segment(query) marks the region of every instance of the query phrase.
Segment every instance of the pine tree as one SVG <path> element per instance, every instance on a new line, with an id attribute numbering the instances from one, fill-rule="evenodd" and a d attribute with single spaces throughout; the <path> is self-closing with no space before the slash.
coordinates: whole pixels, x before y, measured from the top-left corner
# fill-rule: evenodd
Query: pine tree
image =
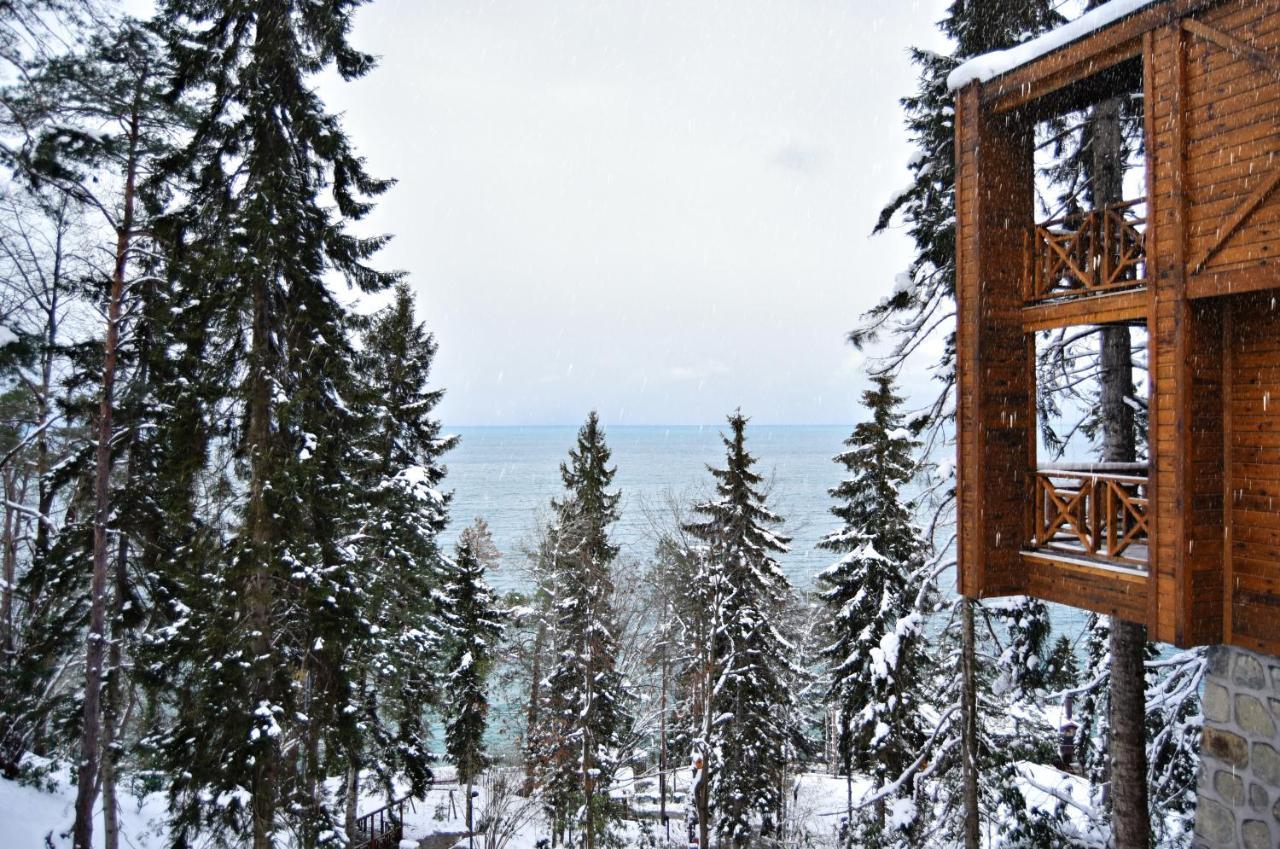
<path id="1" fill-rule="evenodd" d="M 466 788 L 466 821 L 469 834 L 474 832 L 473 805 L 473 784 L 488 762 L 483 749 L 489 706 L 486 684 L 488 674 L 502 629 L 500 614 L 495 597 L 485 581 L 485 567 L 476 546 L 475 535 L 469 536 L 464 532 L 456 548 L 454 568 L 444 591 L 457 623 L 450 640 L 452 647 L 449 660 L 450 676 L 446 684 L 445 713 L 447 721 L 445 735 L 446 750 L 458 770 L 458 782 Z"/>
<path id="2" fill-rule="evenodd" d="M 567 496 L 552 504 L 556 514 L 554 559 L 556 580 L 553 606 L 556 653 L 553 669 L 547 677 L 549 721 L 554 729 L 550 791 L 563 816 L 574 805 L 582 847 L 593 849 L 605 835 L 609 823 L 615 818 L 608 792 L 617 763 L 617 746 L 627 721 L 626 693 L 615 665 L 617 650 L 611 568 L 619 550 L 609 539 L 609 527 L 617 520 L 619 493 L 608 491 L 617 469 L 608 467 L 610 453 L 594 410 L 578 433 L 577 442 L 560 471 Z"/>
<path id="3" fill-rule="evenodd" d="M 792 664 L 793 647 L 775 624 L 791 589 L 774 556 L 786 552 L 790 540 L 768 528 L 783 521 L 768 509 L 760 475 L 752 470 L 757 460 L 745 449 L 746 418 L 739 411 L 729 417 L 730 435 L 721 437 L 727 451 L 725 468 L 708 467 L 716 482 L 715 499 L 697 504 L 693 511 L 703 519 L 685 525 L 686 533 L 701 544 L 701 574 L 697 590 L 708 606 L 700 613 L 709 628 L 697 729 L 694 734 L 694 758 L 701 761 L 696 798 L 703 847 L 713 823 L 722 845 L 747 846 L 751 841 L 753 818 L 759 817 L 766 831 L 781 809 L 779 778 L 785 766 L 788 746 L 796 744 L 794 681 L 804 673 Z"/>
<path id="4" fill-rule="evenodd" d="M 128 18 L 91 35 L 84 50 L 45 62 L 8 104 L 29 128 L 28 142 L 13 161 L 32 184 L 52 190 L 101 218 L 109 237 L 110 266 L 99 271 L 89 296 L 106 316 L 101 342 L 82 346 L 67 385 L 81 387 L 88 396 L 75 415 L 92 425 L 95 450 L 66 471 L 84 475 L 92 495 L 87 535 L 64 532 L 54 549 L 71 569 L 81 553 L 93 564 L 89 582 L 84 684 L 73 845 L 90 846 L 92 815 L 100 782 L 105 797 L 106 841 L 113 849 L 118 840 L 115 795 L 115 735 L 121 710 L 124 644 L 141 617 L 129 602 L 138 596 L 129 577 L 129 537 L 135 529 L 121 519 L 133 513 L 120 496 L 135 485 L 136 462 L 128 461 L 123 488 L 115 483 L 117 462 L 137 443 L 150 393 L 146 358 L 152 328 L 144 326 L 160 274 L 150 228 L 170 188 L 164 179 L 152 178 L 162 157 L 170 153 L 169 139 L 182 131 L 186 114 L 181 101 L 170 100 L 163 89 L 168 66 L 152 30 Z M 108 542 L 109 524 L 118 542 Z M 132 401 L 121 410 L 123 397 Z"/>
<path id="5" fill-rule="evenodd" d="M 1032 597 L 1017 597 L 995 610 L 1006 625 L 1008 643 L 998 662 L 1003 689 L 1028 704 L 1035 704 L 1039 693 L 1046 689 L 1047 676 L 1050 669 L 1047 656 L 1051 627 L 1047 605 L 1042 601 Z"/>
<path id="6" fill-rule="evenodd" d="M 164 713 L 174 720 L 157 742 L 171 782 L 172 833 L 176 842 L 251 834 L 254 849 L 272 847 L 282 829 L 294 830 L 302 847 L 342 839 L 337 807 L 322 781 L 327 761 L 348 762 L 360 736 L 357 670 L 347 659 L 365 638 L 360 554 L 346 545 L 358 521 L 351 507 L 361 503 L 363 452 L 349 436 L 360 431 L 350 317 L 331 291 L 329 279 L 341 279 L 367 293 L 384 289 L 396 279 L 365 264 L 385 240 L 351 236 L 346 226 L 365 216 L 388 183 L 368 176 L 336 117 L 326 112 L 310 79 L 330 66 L 346 81 L 367 74 L 374 61 L 347 43 L 358 0 L 319 4 L 282 0 L 164 0 L 159 9 L 175 67 L 171 85 L 176 94 L 207 99 L 190 142 L 168 169 L 190 183 L 165 229 L 184 306 L 199 305 L 201 326 L 191 341 L 200 360 L 186 365 L 190 388 L 180 408 L 205 418 L 190 422 L 196 447 L 206 452 L 188 467 L 187 498 L 200 491 L 222 494 L 230 524 L 223 534 L 190 515 L 187 538 L 166 567 L 170 621 L 162 637 L 174 689 Z"/>
<path id="7" fill-rule="evenodd" d="M 927 737 L 920 717 L 928 663 L 920 631 L 922 619 L 917 583 L 929 548 L 913 523 L 913 505 L 901 492 L 913 478 L 917 466 L 911 454 L 917 445 L 902 426 L 901 399 L 895 393 L 891 377 L 881 375 L 862 398 L 872 418 L 858 425 L 845 443 L 846 450 L 835 458 L 850 475 L 829 492 L 838 503 L 830 511 L 841 520 L 841 527 L 820 540 L 819 547 L 843 554 L 840 560 L 817 576 L 821 598 L 832 618 L 832 642 L 821 652 L 830 664 L 830 697 L 840 713 L 839 753 L 847 777 L 855 770 L 871 775 L 876 789 L 905 775 Z M 876 831 L 886 829 L 884 801 L 876 803 Z M 911 800 L 913 784 L 908 780 L 896 796 Z M 848 814 L 852 823 L 853 801 L 850 797 Z"/>
<path id="8" fill-rule="evenodd" d="M 1080 682 L 1080 670 L 1074 647 L 1070 639 L 1065 635 L 1061 635 L 1054 644 L 1048 660 L 1048 667 L 1045 679 L 1045 688 L 1052 692 L 1059 692 L 1076 688 Z"/>
<path id="9" fill-rule="evenodd" d="M 437 350 L 435 339 L 415 317 L 413 296 L 404 282 L 395 286 L 393 303 L 370 318 L 361 336 L 362 347 L 356 361 L 361 380 L 357 397 L 361 411 L 361 497 L 352 511 L 364 520 L 354 525 L 349 544 L 362 580 L 358 589 L 364 633 L 351 648 L 348 661 L 361 707 L 359 738 L 349 749 L 345 810 L 347 831 L 353 833 L 361 769 L 371 769 L 388 793 L 396 776 L 407 778 L 411 795 L 422 796 L 431 780 L 426 710 L 436 701 L 445 674 L 445 644 L 458 619 L 443 590 L 453 573 L 436 542 L 446 523 L 450 494 L 439 490 L 446 473 L 442 456 L 457 444 L 457 437 L 444 435 L 434 413 L 444 391 L 430 386 L 431 367 Z"/>

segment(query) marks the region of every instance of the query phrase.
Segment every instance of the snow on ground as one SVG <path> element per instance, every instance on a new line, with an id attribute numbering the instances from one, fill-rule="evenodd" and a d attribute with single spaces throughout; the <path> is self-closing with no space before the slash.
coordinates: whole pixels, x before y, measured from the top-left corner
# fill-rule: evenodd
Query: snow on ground
<path id="1" fill-rule="evenodd" d="M 65 768 L 50 775 L 51 789 L 0 779 L 0 847 L 7 849 L 40 849 L 50 834 L 57 849 L 67 848 L 71 842 L 59 833 L 69 830 L 73 817 L 74 791 Z M 847 809 L 847 787 L 845 778 L 824 773 L 806 772 L 792 778 L 788 803 L 791 821 L 799 825 L 815 845 L 833 841 Z M 423 799 L 410 802 L 405 809 L 405 838 L 416 845 L 425 838 L 449 835 L 457 839 L 444 845 L 465 845 L 465 788 L 458 786 L 452 767 L 444 766 L 436 768 L 436 784 Z M 514 824 L 504 849 L 532 849 L 548 833 L 539 805 L 507 791 L 519 784 L 519 770 L 508 770 L 506 786 L 488 779 L 476 785 L 475 813 L 478 823 L 496 795 L 496 807 Z M 122 796 L 122 846 L 128 849 L 165 849 L 167 834 L 164 822 L 165 794 L 151 793 L 139 797 L 127 792 Z M 1026 781 L 1022 792 L 1029 808 L 1052 811 L 1065 797 L 1088 809 L 1090 789 L 1087 780 L 1043 765 L 1026 763 L 1018 765 Z M 661 840 L 665 832 L 657 817 L 656 780 L 651 776 L 627 777 L 617 793 L 640 818 L 622 825 L 624 844 L 636 846 L 647 844 L 646 828 Z M 667 809 L 673 842 L 678 842 L 685 827 L 683 798 L 688 789 L 688 769 L 674 772 Z M 1068 818 L 1083 834 L 1089 831 L 1088 816 L 1068 805 Z M 375 791 L 362 798 L 361 813 L 380 808 L 387 801 Z M 870 781 L 856 777 L 852 786 L 854 805 L 871 790 Z M 103 845 L 101 815 L 96 822 L 95 846 Z"/>
<path id="2" fill-rule="evenodd" d="M 974 81 L 985 82 L 1019 67 L 1135 12 L 1156 0 L 1112 0 L 1045 34 L 1008 49 L 977 56 L 965 62 L 952 71 L 947 78 L 950 91 L 955 91 Z"/>
<path id="3" fill-rule="evenodd" d="M 61 837 L 60 833 L 70 830 L 74 817 L 75 790 L 68 772 L 65 768 L 51 773 L 52 791 L 0 778 L 0 845 L 9 849 L 37 849 L 44 846 L 46 836 L 51 836 L 56 847 L 70 847 L 70 839 Z M 162 824 L 166 807 L 164 794 L 154 793 L 138 798 L 129 794 L 123 801 L 120 812 L 121 832 L 121 846 L 134 849 L 162 849 L 167 833 Z M 94 846 L 103 846 L 102 819 L 99 812 L 95 825 Z"/>

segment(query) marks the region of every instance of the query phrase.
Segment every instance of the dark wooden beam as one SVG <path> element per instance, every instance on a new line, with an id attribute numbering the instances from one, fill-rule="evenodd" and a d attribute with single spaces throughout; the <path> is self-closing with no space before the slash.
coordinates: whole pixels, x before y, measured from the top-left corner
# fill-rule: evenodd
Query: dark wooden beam
<path id="1" fill-rule="evenodd" d="M 982 101 L 984 106 L 997 113 L 1025 106 L 1117 65 L 1140 56 L 1142 51 L 1142 37 L 1145 33 L 1219 3 L 1224 0 L 1165 0 L 1143 8 L 1131 15 L 987 82 L 982 86 Z"/>

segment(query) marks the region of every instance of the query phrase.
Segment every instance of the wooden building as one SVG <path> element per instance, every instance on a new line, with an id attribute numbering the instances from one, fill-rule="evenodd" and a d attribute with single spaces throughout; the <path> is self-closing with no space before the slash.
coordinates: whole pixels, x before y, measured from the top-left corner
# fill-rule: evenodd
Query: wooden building
<path id="1" fill-rule="evenodd" d="M 1182 646 L 1227 643 L 1280 656 L 1280 185 L 1280 0 L 1158 0 L 1124 7 L 1125 15 L 1022 53 L 1030 58 L 958 84 L 957 95 L 958 498 L 960 590 L 970 598 L 1025 594 L 1147 624 L 1152 638 Z M 1149 462 L 1140 466 L 1051 467 L 1037 464 L 1034 339 L 1040 329 L 1120 322 L 1147 328 L 1150 383 Z M 1036 123 L 1119 94 L 1138 94 L 1144 102 L 1146 196 L 1085 215 L 1082 220 L 1038 222 L 1034 219 L 1033 133 Z"/>

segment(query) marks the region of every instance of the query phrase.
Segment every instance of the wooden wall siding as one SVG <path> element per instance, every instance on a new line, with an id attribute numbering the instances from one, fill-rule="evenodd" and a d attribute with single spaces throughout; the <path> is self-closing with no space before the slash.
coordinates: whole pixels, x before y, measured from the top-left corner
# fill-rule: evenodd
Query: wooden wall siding
<path id="1" fill-rule="evenodd" d="M 963 429 L 958 440 L 958 494 L 961 513 L 959 548 L 961 591 L 975 597 L 1023 593 L 1026 579 L 1019 554 L 1025 539 L 1029 494 L 1032 390 L 1028 365 L 1032 338 L 1023 333 L 1020 281 L 1024 232 L 1033 222 L 1032 128 L 1016 116 L 994 116 L 979 109 L 977 84 L 961 92 L 957 104 L 957 213 L 960 226 L 957 273 L 958 323 L 958 414 L 969 426 Z"/>
<path id="2" fill-rule="evenodd" d="M 1152 374 L 1150 430 L 1151 476 L 1153 494 L 1152 595 L 1147 621 L 1154 640 L 1186 644 L 1181 628 L 1186 618 L 1180 614 L 1187 589 L 1182 583 L 1185 528 L 1181 519 L 1184 510 L 1186 469 L 1180 458 L 1185 436 L 1184 394 L 1181 390 L 1188 378 L 1186 333 L 1188 324 L 1183 253 L 1183 187 L 1185 163 L 1182 156 L 1184 127 L 1181 108 L 1183 65 L 1181 27 L 1175 22 L 1153 32 L 1149 38 L 1148 77 L 1145 83 L 1149 131 L 1157 141 L 1148 145 L 1148 176 L 1152 234 L 1148 236 L 1149 292 L 1152 298 L 1153 328 L 1149 335 L 1149 356 Z"/>
<path id="3" fill-rule="evenodd" d="M 1188 313 L 1188 332 L 1189 414 L 1185 425 L 1184 447 L 1188 467 L 1184 480 L 1188 495 L 1184 502 L 1184 580 L 1190 585 L 1183 600 L 1183 611 L 1187 619 L 1183 635 L 1184 644 L 1220 643 L 1223 626 L 1224 509 L 1224 386 L 1223 305 L 1218 299 L 1191 304 Z"/>
<path id="4" fill-rule="evenodd" d="M 1228 300 L 1230 319 L 1223 329 L 1229 354 L 1226 381 L 1229 387 L 1229 434 L 1226 440 L 1229 484 L 1227 488 L 1230 555 L 1227 559 L 1230 639 L 1235 644 L 1280 655 L 1280 291 L 1251 296 L 1234 296 Z"/>
<path id="5" fill-rule="evenodd" d="M 1215 7 L 1182 22 L 1186 33 L 1186 154 L 1188 178 L 1187 239 L 1187 275 L 1276 263 L 1280 254 L 1280 148 L 1280 5 L 1236 1 Z M 1274 15 L 1259 14 L 1269 6 Z"/>
<path id="6" fill-rule="evenodd" d="M 957 111 L 958 313 L 960 576 L 961 591 L 973 597 L 1023 593 L 1149 624 L 1152 639 L 1183 645 L 1227 642 L 1280 655 L 1280 0 L 1166 0 L 1114 27 L 1100 31 L 999 79 L 960 92 Z M 1027 472 L 1034 461 L 1032 331 L 1044 326 L 1144 318 L 1149 328 L 1151 553 L 1149 577 L 1019 552 L 1026 537 Z M 1123 302 L 1087 299 L 1069 309 L 1022 308 L 1016 272 L 1020 229 L 1030 224 L 1032 191 L 1026 125 L 1098 68 L 1128 67 L 1135 37 L 1141 40 L 1147 145 L 1148 287 Z"/>
<path id="7" fill-rule="evenodd" d="M 1026 593 L 1038 598 L 1092 611 L 1103 615 L 1116 616 L 1131 621 L 1146 621 L 1149 581 L 1140 573 L 1124 573 L 1119 571 L 1093 568 L 1065 561 L 1058 561 L 1027 554 L 1023 554 L 1023 567 L 1027 576 Z"/>

